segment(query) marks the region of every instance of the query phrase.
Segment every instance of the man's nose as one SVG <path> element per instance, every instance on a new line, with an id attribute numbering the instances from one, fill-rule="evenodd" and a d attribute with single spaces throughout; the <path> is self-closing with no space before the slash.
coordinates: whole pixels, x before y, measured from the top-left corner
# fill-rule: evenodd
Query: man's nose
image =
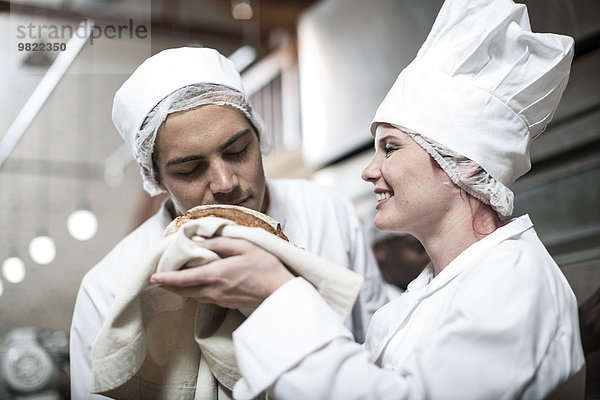
<path id="1" fill-rule="evenodd" d="M 381 177 L 381 172 L 380 168 L 382 163 L 377 159 L 377 155 L 374 155 L 372 159 L 362 172 L 361 176 L 363 180 L 373 183 Z"/>
<path id="2" fill-rule="evenodd" d="M 214 193 L 227 193 L 232 191 L 240 184 L 237 176 L 231 167 L 226 161 L 220 159 L 215 161 L 211 167 L 211 171 L 209 189 Z"/>

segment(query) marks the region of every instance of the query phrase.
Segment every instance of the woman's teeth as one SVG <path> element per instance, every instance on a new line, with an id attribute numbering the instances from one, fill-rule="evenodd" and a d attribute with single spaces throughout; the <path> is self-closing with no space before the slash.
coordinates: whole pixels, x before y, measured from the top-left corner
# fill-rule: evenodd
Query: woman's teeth
<path id="1" fill-rule="evenodd" d="M 390 192 L 384 192 L 382 193 L 377 193 L 376 195 L 376 199 L 377 201 L 381 201 L 389 198 L 392 196 Z"/>

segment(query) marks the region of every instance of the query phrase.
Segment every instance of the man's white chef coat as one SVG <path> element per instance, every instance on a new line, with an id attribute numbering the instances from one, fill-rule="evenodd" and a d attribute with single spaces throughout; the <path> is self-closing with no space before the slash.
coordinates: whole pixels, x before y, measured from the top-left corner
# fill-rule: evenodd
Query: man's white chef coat
<path id="1" fill-rule="evenodd" d="M 370 323 L 364 348 L 352 341 L 351 336 L 311 286 L 301 278 L 295 278 L 274 292 L 233 334 L 236 356 L 243 378 L 234 387 L 234 398 L 249 399 L 268 387 L 276 399 L 510 399 L 514 398 L 535 399 L 583 399 L 585 369 L 579 333 L 576 299 L 567 281 L 538 238 L 528 216 L 523 216 L 498 229 L 463 252 L 434 279 L 429 267 L 410 284 L 406 292 L 377 311 Z"/>
<path id="2" fill-rule="evenodd" d="M 370 318 L 377 309 L 386 303 L 387 299 L 381 276 L 371 250 L 366 241 L 352 204 L 344 197 L 332 190 L 304 180 L 286 180 L 267 180 L 270 202 L 267 213 L 281 223 L 282 229 L 291 242 L 338 265 L 344 266 L 366 277 L 351 317 L 346 324 L 354 333 L 357 341 L 363 341 Z M 126 273 L 133 260 L 162 238 L 164 230 L 172 219 L 163 204 L 161 210 L 123 240 L 102 260 L 84 276 L 77 298 L 71 327 L 70 342 L 71 394 L 74 400 L 105 397 L 90 394 L 91 370 L 91 347 L 111 306 L 121 276 Z M 302 299 L 295 299 L 300 304 L 304 303 Z"/>

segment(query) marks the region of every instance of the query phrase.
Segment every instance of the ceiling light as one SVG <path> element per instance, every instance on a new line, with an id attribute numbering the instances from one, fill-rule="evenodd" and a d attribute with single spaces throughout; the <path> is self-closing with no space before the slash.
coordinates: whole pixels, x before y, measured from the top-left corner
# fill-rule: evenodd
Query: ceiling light
<path id="1" fill-rule="evenodd" d="M 2 272 L 6 280 L 11 283 L 18 283 L 23 281 L 25 277 L 25 266 L 23 261 L 18 257 L 8 257 L 2 264 Z"/>
<path id="2" fill-rule="evenodd" d="M 97 218 L 94 213 L 88 210 L 82 209 L 70 214 L 67 221 L 67 227 L 69 232 L 72 237 L 78 240 L 83 241 L 91 239 L 96 234 L 98 226 Z"/>
<path id="3" fill-rule="evenodd" d="M 56 253 L 56 249 L 54 241 L 50 237 L 46 236 L 38 236 L 31 241 L 29 247 L 29 252 L 32 259 L 37 263 L 41 265 L 45 265 L 51 263 L 55 259 Z"/>
<path id="4" fill-rule="evenodd" d="M 248 0 L 232 0 L 232 15 L 234 19 L 239 20 L 248 20 L 252 18 L 253 14 L 253 10 Z"/>

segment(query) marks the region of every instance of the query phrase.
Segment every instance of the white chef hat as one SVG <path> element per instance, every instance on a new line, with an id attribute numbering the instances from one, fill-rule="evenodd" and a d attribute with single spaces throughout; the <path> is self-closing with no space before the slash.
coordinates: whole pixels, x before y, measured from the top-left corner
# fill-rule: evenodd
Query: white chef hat
<path id="1" fill-rule="evenodd" d="M 265 149 L 269 142 L 262 121 L 249 104 L 242 82 L 241 77 L 233 63 L 214 49 L 185 47 L 164 50 L 144 61 L 124 83 L 115 94 L 112 112 L 112 119 L 119 133 L 124 139 L 140 166 L 145 190 L 152 196 L 163 192 L 157 182 L 152 160 L 154 144 L 158 129 L 168 114 L 181 111 L 208 104 L 228 105 L 241 110 L 255 128 L 261 139 L 261 148 Z"/>
<path id="2" fill-rule="evenodd" d="M 508 187 L 531 168 L 529 152 L 530 142 L 543 132 L 550 121 L 567 84 L 573 53 L 573 38 L 564 35 L 532 33 L 525 5 L 517 4 L 510 0 L 447 0 L 443 5 L 428 37 L 415 58 L 400 74 L 393 86 L 379 107 L 371 124 L 372 135 L 380 123 L 389 123 L 403 130 L 421 135 L 427 142 L 441 145 L 481 166 L 491 177 L 497 187 L 491 190 L 507 190 L 505 196 L 513 196 Z M 504 214 L 512 212 L 512 197 L 509 211 L 505 210 Z"/>

